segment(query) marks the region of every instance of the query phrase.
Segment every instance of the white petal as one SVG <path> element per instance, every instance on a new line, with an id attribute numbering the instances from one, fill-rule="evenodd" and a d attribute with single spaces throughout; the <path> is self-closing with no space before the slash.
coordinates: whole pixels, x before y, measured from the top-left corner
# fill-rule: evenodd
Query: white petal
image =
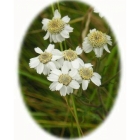
<path id="1" fill-rule="evenodd" d="M 44 51 L 51 53 L 54 49 L 55 45 L 54 47 L 54 44 L 49 44 L 48 48 Z"/>
<path id="2" fill-rule="evenodd" d="M 63 65 L 64 59 L 65 58 L 60 58 L 62 59 L 58 59 L 57 61 L 60 65 L 61 67 Z"/>
<path id="3" fill-rule="evenodd" d="M 69 74 L 72 78 L 75 77 L 78 72 L 76 69 L 74 69 L 70 71 Z"/>
<path id="4" fill-rule="evenodd" d="M 77 58 L 79 62 L 79 64 L 83 66 L 84 64 L 83 60 L 79 58 Z"/>
<path id="5" fill-rule="evenodd" d="M 84 66 L 87 68 L 89 68 L 93 66 L 91 63 L 86 63 Z"/>
<path id="6" fill-rule="evenodd" d="M 61 18 L 61 16 L 59 12 L 57 11 L 59 10 L 55 10 L 54 14 L 54 18 Z"/>
<path id="7" fill-rule="evenodd" d="M 69 38 L 69 33 L 65 30 L 64 30 L 60 32 L 61 36 L 65 38 Z"/>
<path id="8" fill-rule="evenodd" d="M 52 61 L 55 65 L 58 70 L 61 66 L 57 61 Z"/>
<path id="9" fill-rule="evenodd" d="M 99 48 L 100 54 L 100 58 L 102 56 L 103 52 L 103 47 L 101 47 Z"/>
<path id="10" fill-rule="evenodd" d="M 47 33 L 44 37 L 44 40 L 47 40 L 49 38 L 50 34 L 48 31 Z"/>
<path id="11" fill-rule="evenodd" d="M 89 44 L 88 37 L 86 37 L 85 36 L 83 44 L 84 43 Z"/>
<path id="12" fill-rule="evenodd" d="M 57 43 L 56 35 L 54 34 L 52 34 L 52 39 L 54 43 Z"/>
<path id="13" fill-rule="evenodd" d="M 79 89 L 80 86 L 78 82 L 74 80 L 72 80 L 69 85 L 71 88 L 75 89 Z"/>
<path id="14" fill-rule="evenodd" d="M 72 65 L 71 66 L 71 62 L 67 61 L 65 61 L 64 60 L 63 65 L 66 65 L 68 69 L 71 69 Z"/>
<path id="15" fill-rule="evenodd" d="M 56 89 L 57 84 L 58 86 L 58 82 L 53 82 L 49 87 L 51 91 L 55 91 Z"/>
<path id="16" fill-rule="evenodd" d="M 44 65 L 44 68 L 43 73 L 44 75 L 48 75 L 50 72 L 50 67 L 49 69 L 48 64 Z"/>
<path id="17" fill-rule="evenodd" d="M 67 23 L 70 21 L 70 18 L 67 16 L 66 16 L 62 18 L 62 22 L 63 20 L 66 24 Z"/>
<path id="18" fill-rule="evenodd" d="M 57 55 L 62 56 L 62 52 L 57 49 L 55 49 L 51 52 L 53 55 Z"/>
<path id="19" fill-rule="evenodd" d="M 67 86 L 67 94 L 69 94 L 73 92 L 73 89 L 69 86 Z"/>
<path id="20" fill-rule="evenodd" d="M 87 89 L 89 81 L 87 80 L 82 80 L 82 89 L 85 90 Z"/>
<path id="21" fill-rule="evenodd" d="M 52 61 L 58 60 L 59 59 L 63 57 L 64 56 L 57 55 L 53 55 L 52 57 Z"/>
<path id="22" fill-rule="evenodd" d="M 71 63 L 73 67 L 73 68 L 78 69 L 79 67 L 79 63 L 78 59 L 73 60 L 75 61 L 71 61 Z"/>
<path id="23" fill-rule="evenodd" d="M 48 62 L 48 66 L 51 70 L 56 69 L 56 67 L 54 63 L 52 62 Z"/>
<path id="24" fill-rule="evenodd" d="M 93 47 L 89 44 L 85 43 L 81 44 L 83 45 L 83 49 L 85 53 L 88 53 L 92 51 L 93 49 Z"/>
<path id="25" fill-rule="evenodd" d="M 73 32 L 73 28 L 71 27 L 69 26 L 71 25 L 66 24 L 64 28 L 66 30 L 69 32 Z"/>
<path id="26" fill-rule="evenodd" d="M 76 49 L 76 52 L 79 56 L 81 54 L 83 50 L 78 46 Z"/>
<path id="27" fill-rule="evenodd" d="M 42 21 L 43 27 L 42 25 L 42 29 L 46 31 L 47 30 L 47 26 L 50 20 L 46 18 L 45 17 Z"/>
<path id="28" fill-rule="evenodd" d="M 60 34 L 56 34 L 56 40 L 59 42 L 61 42 L 65 40 L 65 38 L 63 38 Z"/>
<path id="29" fill-rule="evenodd" d="M 100 86 L 101 84 L 101 82 L 99 78 L 95 76 L 94 75 L 91 79 L 91 80 L 95 85 Z"/>
<path id="30" fill-rule="evenodd" d="M 94 51 L 96 55 L 96 57 L 101 57 L 100 54 L 100 49 L 98 48 L 94 48 Z"/>
<path id="31" fill-rule="evenodd" d="M 37 73 L 40 74 L 43 72 L 44 68 L 44 64 L 42 63 L 40 63 L 37 67 Z"/>
<path id="32" fill-rule="evenodd" d="M 66 86 L 63 86 L 60 91 L 61 96 L 65 96 L 67 91 L 67 90 Z"/>
<path id="33" fill-rule="evenodd" d="M 111 40 L 111 38 L 108 34 L 107 36 L 106 34 L 107 40 Z"/>
<path id="34" fill-rule="evenodd" d="M 44 52 L 38 47 L 34 49 L 36 53 L 40 54 Z"/>
<path id="35" fill-rule="evenodd" d="M 46 23 L 47 25 L 50 20 L 46 18 L 45 17 L 42 21 L 42 24 L 46 25 Z"/>
<path id="36" fill-rule="evenodd" d="M 69 32 L 73 32 L 73 28 L 71 27 L 69 26 L 71 25 L 66 24 L 64 28 L 66 30 Z"/>
<path id="37" fill-rule="evenodd" d="M 75 77 L 72 78 L 75 79 L 78 83 L 82 83 L 82 79 L 79 74 L 78 72 L 76 76 L 75 74 Z"/>
<path id="38" fill-rule="evenodd" d="M 58 76 L 54 74 L 51 74 L 46 78 L 50 81 L 58 81 L 59 76 L 58 78 Z"/>
<path id="39" fill-rule="evenodd" d="M 91 32 L 90 33 L 97 31 L 95 30 L 97 29 L 93 29 L 89 31 Z"/>
<path id="40" fill-rule="evenodd" d="M 58 83 L 56 87 L 56 90 L 60 90 L 62 88 L 63 84 L 62 83 Z"/>
<path id="41" fill-rule="evenodd" d="M 108 44 L 104 45 L 104 49 L 109 53 L 111 52 L 109 50 L 107 45 Z"/>
<path id="42" fill-rule="evenodd" d="M 112 41 L 109 40 L 109 41 L 106 42 L 111 46 L 112 46 Z"/>
<path id="43" fill-rule="evenodd" d="M 67 65 L 65 64 L 63 64 L 62 69 L 61 67 L 62 71 L 63 74 L 68 74 L 69 69 Z"/>
<path id="44" fill-rule="evenodd" d="M 35 57 L 35 58 L 30 59 L 30 63 L 29 64 L 30 68 L 34 68 L 38 66 L 40 62 L 38 58 L 39 57 Z"/>
<path id="45" fill-rule="evenodd" d="M 100 79 L 101 79 L 101 77 L 98 73 L 94 72 L 93 75 Z"/>
<path id="46" fill-rule="evenodd" d="M 51 73 L 59 76 L 60 75 L 63 73 L 61 71 L 57 69 L 53 69 Z"/>

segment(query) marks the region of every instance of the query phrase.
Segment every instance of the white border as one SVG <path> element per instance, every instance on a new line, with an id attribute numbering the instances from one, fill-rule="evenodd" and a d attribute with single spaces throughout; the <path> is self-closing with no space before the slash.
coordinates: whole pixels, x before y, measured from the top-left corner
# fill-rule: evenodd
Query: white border
<path id="1" fill-rule="evenodd" d="M 119 91 L 119 95 L 115 105 L 111 113 L 106 121 L 92 134 L 82 139 L 92 139 L 90 138 L 97 140 L 117 140 L 119 139 L 124 140 L 125 138 L 125 90 L 122 85 L 124 85 L 124 73 L 122 76 L 120 89 Z M 93 6 L 97 7 L 101 13 L 104 13 L 104 15 L 111 26 L 118 40 L 121 57 L 122 60 L 124 60 L 125 54 L 125 43 L 126 45 L 125 38 L 125 0 L 96 0 L 90 1 L 92 0 L 86 0 L 86 3 L 88 3 Z M 15 47 L 16 55 L 15 59 L 16 67 L 17 69 L 17 62 L 21 44 L 24 35 L 29 25 L 37 14 L 44 8 L 52 2 L 51 0 L 15 0 L 15 7 L 14 11 L 15 19 L 15 28 L 14 32 L 15 36 Z M 20 90 L 18 85 L 18 81 L 16 81 L 16 87 L 15 98 L 14 102 L 15 102 L 15 138 L 14 140 L 38 140 L 55 139 L 49 135 L 46 134 L 34 121 L 29 114 L 24 104 L 20 95 Z M 122 63 L 122 68 L 124 67 L 124 63 Z"/>

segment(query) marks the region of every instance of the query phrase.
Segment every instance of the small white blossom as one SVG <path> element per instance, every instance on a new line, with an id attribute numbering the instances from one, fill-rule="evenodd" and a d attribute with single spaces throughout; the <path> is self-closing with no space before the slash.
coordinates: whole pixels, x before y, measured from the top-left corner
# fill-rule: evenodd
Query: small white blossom
<path id="1" fill-rule="evenodd" d="M 86 90 L 90 81 L 92 81 L 95 85 L 100 86 L 101 84 L 101 77 L 98 73 L 94 72 L 93 71 L 92 65 L 89 63 L 84 64 L 80 65 L 80 68 L 78 69 L 78 73 L 80 77 L 79 81 L 78 79 L 79 83 L 82 83 L 82 89 L 85 90 Z"/>
<path id="2" fill-rule="evenodd" d="M 69 33 L 72 32 L 73 32 L 73 28 L 71 27 L 70 26 L 68 23 L 70 20 L 71 19 L 67 16 L 64 16 L 62 19 L 60 14 L 57 9 L 56 11 L 55 9 L 54 16 L 52 19 L 52 20 L 46 18 L 45 17 L 42 21 L 43 26 L 42 29 L 48 32 L 47 33 L 44 37 L 44 40 L 48 40 L 46 39 L 50 38 L 50 42 L 52 42 L 53 40 L 54 43 L 61 42 L 65 40 L 65 38 L 69 38 Z"/>
<path id="3" fill-rule="evenodd" d="M 53 60 L 58 60 L 58 61 L 60 64 L 61 66 L 65 60 L 66 62 L 69 67 L 74 67 L 72 68 L 78 69 L 81 63 L 84 63 L 82 62 L 84 61 L 77 56 L 81 54 L 83 50 L 78 46 L 75 51 L 70 49 L 63 51 L 56 55 Z"/>
<path id="4" fill-rule="evenodd" d="M 103 53 L 103 49 L 105 49 L 109 54 L 110 52 L 108 48 L 108 45 L 106 44 L 112 45 L 111 38 L 111 37 L 102 32 L 95 29 L 91 29 L 93 30 L 90 30 L 90 33 L 87 35 L 88 36 L 84 38 L 84 41 L 82 45 L 83 45 L 83 49 L 85 53 L 88 53 L 92 51 L 93 49 L 94 53 L 95 51 L 96 57 L 101 57 Z"/>
<path id="5" fill-rule="evenodd" d="M 54 50 L 54 45 L 52 44 L 50 44 L 47 49 L 43 52 L 39 47 L 35 48 L 35 52 L 41 55 L 38 56 L 30 59 L 30 63 L 29 64 L 30 68 L 35 68 L 38 74 L 44 73 L 42 74 L 46 75 L 50 73 L 50 69 L 52 69 L 56 68 L 55 64 L 59 62 L 55 62 L 51 59 L 53 59 L 58 52 L 59 54 L 59 50 L 55 49 Z"/>
<path id="6" fill-rule="evenodd" d="M 76 69 L 70 69 L 66 62 L 64 62 L 62 67 L 61 70 L 55 69 L 52 70 L 50 75 L 47 78 L 48 80 L 54 82 L 49 86 L 51 87 L 49 87 L 51 91 L 60 91 L 61 96 L 65 96 L 67 94 L 73 93 L 73 89 L 79 89 L 80 86 L 78 82 L 77 81 L 76 76 L 78 72 Z"/>

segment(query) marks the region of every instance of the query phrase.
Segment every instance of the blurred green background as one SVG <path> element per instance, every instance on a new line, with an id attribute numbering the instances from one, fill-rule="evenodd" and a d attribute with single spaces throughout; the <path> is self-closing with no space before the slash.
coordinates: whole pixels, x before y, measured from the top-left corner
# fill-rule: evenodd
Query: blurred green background
<path id="1" fill-rule="evenodd" d="M 74 28 L 74 32 L 70 33 L 70 38 L 66 40 L 67 48 L 75 49 L 78 45 L 82 46 L 83 38 L 88 34 L 89 30 L 95 28 L 111 36 L 113 45 L 108 47 L 112 53 L 108 54 L 105 50 L 99 62 L 93 52 L 87 54 L 83 53 L 81 57 L 86 63 L 89 62 L 93 64 L 94 71 L 98 72 L 102 77 L 102 84 L 99 88 L 91 82 L 87 90 L 76 94 L 73 94 L 74 96 L 80 126 L 82 131 L 82 135 L 85 135 L 95 129 L 105 120 L 114 104 L 118 92 L 120 76 L 120 58 L 117 43 L 112 31 L 110 27 L 104 18 L 100 18 L 98 13 L 93 12 L 94 7 L 89 6 L 84 3 L 77 2 L 71 1 L 64 2 L 54 3 L 54 9 L 58 9 L 60 6 L 61 16 L 68 15 L 71 19 L 69 25 Z M 50 91 L 49 88 L 50 83 L 47 79 L 46 76 L 37 74 L 35 70 L 29 68 L 29 59 L 37 56 L 34 50 L 35 47 L 39 47 L 43 50 L 45 50 L 49 43 L 49 40 L 43 40 L 44 35 L 45 37 L 46 32 L 42 30 L 42 26 L 41 22 L 43 18 L 52 19 L 53 15 L 52 10 L 52 6 L 45 9 L 34 19 L 26 33 L 22 44 L 19 59 L 19 79 L 21 90 L 22 95 L 29 112 L 34 119 L 45 131 L 49 132 L 54 135 L 59 137 L 72 138 L 78 137 L 77 126 L 74 118 L 69 109 L 73 110 L 71 99 L 69 95 L 66 96 L 69 106 L 67 105 L 64 97 L 60 96 L 60 93 L 56 91 L 54 92 Z M 58 42 L 55 45 L 57 49 L 60 49 Z"/>

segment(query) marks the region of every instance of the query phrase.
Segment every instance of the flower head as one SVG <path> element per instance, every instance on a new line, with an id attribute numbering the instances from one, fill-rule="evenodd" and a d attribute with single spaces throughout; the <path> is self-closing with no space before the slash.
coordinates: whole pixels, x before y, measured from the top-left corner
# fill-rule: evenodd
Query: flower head
<path id="1" fill-rule="evenodd" d="M 68 23 L 70 20 L 71 19 L 67 16 L 64 16 L 62 19 L 60 14 L 57 9 L 56 11 L 55 9 L 54 16 L 52 19 L 52 20 L 45 18 L 42 20 L 43 27 L 41 28 L 46 31 L 47 31 L 47 33 L 44 37 L 44 40 L 48 40 L 46 39 L 50 38 L 50 42 L 52 42 L 53 40 L 54 43 L 61 42 L 65 40 L 65 38 L 69 38 L 69 33 L 73 31 L 73 28 L 71 27 L 70 26 Z"/>
<path id="2" fill-rule="evenodd" d="M 86 64 L 82 64 L 78 70 L 79 76 L 80 76 L 80 80 L 77 81 L 80 81 L 82 84 L 82 89 L 85 90 L 86 90 L 90 81 L 91 80 L 95 85 L 100 86 L 101 84 L 101 79 L 100 81 L 101 77 L 98 73 L 94 72 L 91 64 L 89 63 Z"/>
<path id="3" fill-rule="evenodd" d="M 107 44 L 112 45 L 111 38 L 111 37 L 102 32 L 95 29 L 91 30 L 90 31 L 90 32 L 84 40 L 83 45 L 83 49 L 85 53 L 88 53 L 92 51 L 92 49 L 95 53 L 97 57 L 101 57 L 103 53 L 103 49 L 105 49 L 109 54 L 110 52 L 108 48 Z"/>
<path id="4" fill-rule="evenodd" d="M 39 47 L 35 48 L 35 52 L 39 54 L 39 56 L 35 57 L 30 59 L 30 63 L 29 64 L 30 68 L 35 68 L 38 74 L 44 73 L 42 74 L 46 75 L 49 74 L 50 70 L 51 69 L 56 68 L 55 63 L 56 63 L 58 62 L 54 62 L 52 59 L 56 56 L 55 55 L 59 53 L 59 50 L 55 49 L 54 50 L 54 45 L 52 44 L 50 44 L 47 49 L 43 52 Z"/>
<path id="5" fill-rule="evenodd" d="M 50 85 L 49 89 L 50 87 L 50 90 L 54 91 L 57 90 L 55 91 L 60 91 L 61 96 L 65 96 L 67 94 L 73 93 L 73 89 L 79 89 L 80 86 L 78 82 L 77 81 L 76 74 L 77 76 L 78 71 L 75 69 L 71 70 L 67 64 L 68 63 L 64 62 L 62 67 L 61 70 L 55 69 L 52 70 L 50 75 L 47 78 L 48 80 L 54 82 Z"/>
<path id="6" fill-rule="evenodd" d="M 82 52 L 82 50 L 79 46 L 75 49 L 77 50 L 73 50 L 71 49 L 65 50 L 62 52 L 58 54 L 59 55 L 55 57 L 54 60 L 58 60 L 60 62 L 61 66 L 65 60 L 67 64 L 68 63 L 69 68 L 70 67 L 74 67 L 72 68 L 78 69 L 81 63 L 83 63 L 83 60 L 78 57 L 78 54 L 79 56 Z"/>

